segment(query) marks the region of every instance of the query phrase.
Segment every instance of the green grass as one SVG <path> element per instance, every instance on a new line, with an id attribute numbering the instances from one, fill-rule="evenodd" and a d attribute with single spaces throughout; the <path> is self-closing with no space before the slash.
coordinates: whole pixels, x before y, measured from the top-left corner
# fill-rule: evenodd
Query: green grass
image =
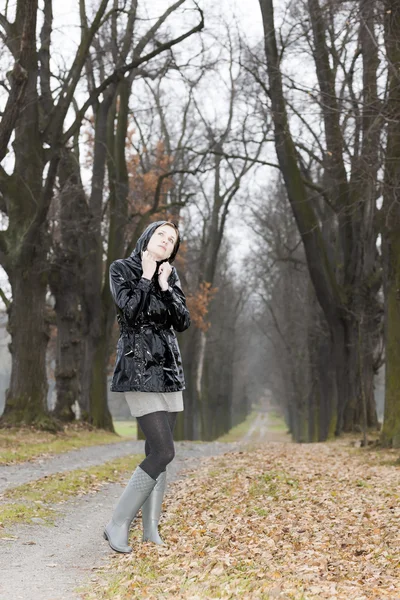
<path id="1" fill-rule="evenodd" d="M 286 432 L 288 428 L 286 424 L 282 415 L 276 411 L 269 412 L 267 417 L 268 423 L 268 430 L 279 432 Z"/>
<path id="2" fill-rule="evenodd" d="M 227 433 L 218 438 L 217 441 L 222 442 L 227 442 L 225 443 L 233 442 L 237 441 L 244 437 L 247 432 L 258 414 L 258 412 L 254 411 L 248 415 L 244 421 L 235 426 Z"/>
<path id="3" fill-rule="evenodd" d="M 44 507 L 38 504 L 38 505 L 21 503 L 12 503 L 4 505 L 5 506 L 0 505 L 0 540 L 2 535 L 2 527 L 3 527 L 13 524 L 30 523 L 34 523 L 34 519 L 40 519 L 45 524 L 52 524 L 54 521 L 54 513 L 50 507 Z"/>
<path id="4" fill-rule="evenodd" d="M 52 522 L 54 517 L 54 505 L 61 504 L 74 497 L 99 491 L 106 484 L 120 481 L 131 472 L 141 461 L 143 457 L 138 455 L 119 458 L 100 465 L 56 474 L 7 490 L 1 495 L 0 512 L 0 524 L 7 526 L 17 522 L 31 523 L 33 517 L 40 517 L 46 522 Z"/>
<path id="5" fill-rule="evenodd" d="M 117 434 L 122 437 L 127 437 L 137 439 L 137 423 L 136 419 L 129 421 L 118 421 L 114 420 L 113 422 L 114 428 Z"/>

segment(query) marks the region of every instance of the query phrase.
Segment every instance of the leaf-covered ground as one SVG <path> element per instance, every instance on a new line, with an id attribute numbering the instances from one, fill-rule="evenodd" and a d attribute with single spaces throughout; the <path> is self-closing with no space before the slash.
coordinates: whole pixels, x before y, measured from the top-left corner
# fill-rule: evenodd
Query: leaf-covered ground
<path id="1" fill-rule="evenodd" d="M 400 600 L 400 505 L 399 500 L 400 468 L 395 463 L 396 454 L 350 448 L 346 441 L 324 444 L 300 445 L 282 443 L 263 444 L 244 452 L 237 452 L 205 460 L 201 469 L 175 484 L 164 505 L 161 533 L 168 544 L 162 547 L 140 542 L 140 520 L 136 520 L 132 535 L 134 550 L 133 555 L 112 555 L 109 565 L 99 570 L 97 579 L 84 594 L 83 598 L 123 600 L 141 598 L 152 599 L 279 598 L 302 600 L 342 599 L 347 600 Z"/>

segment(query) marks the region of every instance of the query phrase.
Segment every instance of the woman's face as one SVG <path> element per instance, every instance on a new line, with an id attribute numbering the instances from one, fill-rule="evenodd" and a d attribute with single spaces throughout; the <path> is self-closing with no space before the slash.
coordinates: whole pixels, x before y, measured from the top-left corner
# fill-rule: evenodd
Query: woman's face
<path id="1" fill-rule="evenodd" d="M 170 257 L 174 249 L 177 238 L 177 233 L 174 228 L 168 225 L 162 225 L 155 230 L 148 243 L 147 250 L 154 256 L 155 260 L 160 261 Z"/>

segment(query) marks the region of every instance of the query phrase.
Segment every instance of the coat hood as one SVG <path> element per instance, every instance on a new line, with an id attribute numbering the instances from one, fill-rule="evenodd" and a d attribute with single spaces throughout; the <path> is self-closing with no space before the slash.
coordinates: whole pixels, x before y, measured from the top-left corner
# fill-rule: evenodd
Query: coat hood
<path id="1" fill-rule="evenodd" d="M 155 230 L 159 227 L 168 223 L 168 221 L 163 220 L 150 223 L 142 234 L 141 234 L 131 255 L 131 257 L 138 257 L 141 261 L 141 253 L 146 250 L 149 241 Z M 178 237 L 176 245 L 170 257 L 161 261 L 156 261 L 162 263 L 167 259 L 170 264 L 174 261 L 180 245 L 180 237 L 178 232 Z"/>

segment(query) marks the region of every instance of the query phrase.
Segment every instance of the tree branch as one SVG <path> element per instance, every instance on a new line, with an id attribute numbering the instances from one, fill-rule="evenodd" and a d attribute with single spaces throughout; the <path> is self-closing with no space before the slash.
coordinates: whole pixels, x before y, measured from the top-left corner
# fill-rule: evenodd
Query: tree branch
<path id="1" fill-rule="evenodd" d="M 28 65 L 33 51 L 35 51 L 35 43 L 37 0 L 24 0 L 23 8 L 24 12 L 24 19 L 22 24 L 18 50 L 15 57 L 16 59 L 12 72 L 10 74 L 11 88 L 0 125 L 0 162 L 7 153 L 7 148 L 19 114 L 20 108 L 24 100 L 28 76 Z M 3 25 L 7 21 L 3 15 Z M 19 4 L 18 9 L 22 9 Z"/>
<path id="2" fill-rule="evenodd" d="M 95 17 L 87 33 L 83 35 L 73 63 L 69 73 L 65 80 L 60 94 L 59 101 L 53 112 L 45 129 L 43 136 L 52 146 L 59 141 L 59 135 L 61 134 L 64 121 L 77 85 L 81 77 L 81 71 L 86 61 L 91 43 L 95 34 L 101 25 L 103 16 L 108 4 L 109 0 L 102 0 Z M 66 144 L 62 140 L 61 145 Z"/>
<path id="3" fill-rule="evenodd" d="M 23 242 L 21 242 L 22 251 L 31 252 L 37 232 L 45 221 L 53 195 L 58 166 L 60 159 L 60 152 L 53 154 L 50 162 L 45 183 L 40 197 L 35 215 L 25 233 Z"/>
<path id="4" fill-rule="evenodd" d="M 52 0 L 45 0 L 44 5 L 44 20 L 40 35 L 41 45 L 40 49 L 38 53 L 38 57 L 40 64 L 40 73 L 41 101 L 45 114 L 49 115 L 53 107 L 52 96 L 50 84 L 50 47 L 52 28 L 53 15 L 52 8 Z"/>
<path id="5" fill-rule="evenodd" d="M 133 52 L 133 57 L 139 58 L 142 52 L 151 39 L 154 39 L 155 34 L 171 13 L 181 6 L 186 0 L 177 0 L 177 2 L 169 7 L 159 18 L 156 22 L 146 33 L 139 41 Z"/>
<path id="6" fill-rule="evenodd" d="M 10 182 L 12 178 L 12 176 L 8 175 L 4 168 L 0 165 L 0 190 L 3 194 L 7 193 L 8 187 Z"/>
<path id="7" fill-rule="evenodd" d="M 129 72 L 158 55 L 183 41 L 192 35 L 202 30 L 204 26 L 204 18 L 202 10 L 198 8 L 201 18 L 199 24 L 186 33 L 170 41 L 158 45 L 156 49 L 142 57 L 136 58 L 129 64 L 115 70 L 113 74 L 106 78 L 100 86 L 93 90 L 86 102 L 80 110 L 77 118 L 63 137 L 61 143 L 64 144 L 74 135 L 75 130 L 80 124 L 87 110 L 97 99 L 104 90 L 111 84 L 117 82 L 124 77 L 125 73 Z"/>
<path id="8" fill-rule="evenodd" d="M 11 301 L 7 299 L 7 298 L 2 288 L 0 288 L 0 297 L 3 301 L 6 307 L 6 309 L 10 309 L 9 308 L 11 304 Z"/>
<path id="9" fill-rule="evenodd" d="M 17 38 L 15 30 L 15 24 L 9 22 L 5 15 L 0 12 L 0 25 L 3 27 L 5 34 L 1 34 L 1 36 L 10 51 L 15 58 L 19 53 Z"/>

